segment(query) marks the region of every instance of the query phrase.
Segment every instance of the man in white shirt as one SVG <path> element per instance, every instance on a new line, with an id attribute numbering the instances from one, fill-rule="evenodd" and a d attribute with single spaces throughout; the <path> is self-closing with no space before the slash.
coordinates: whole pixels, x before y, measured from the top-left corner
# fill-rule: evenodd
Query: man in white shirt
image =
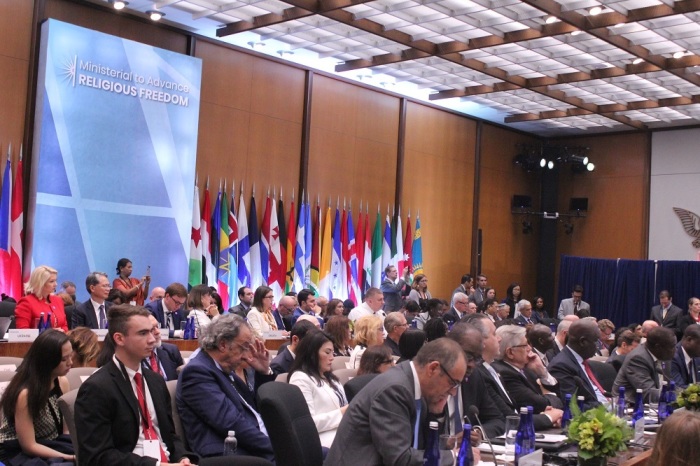
<path id="1" fill-rule="evenodd" d="M 111 288 L 107 274 L 103 272 L 91 272 L 86 279 L 86 288 L 91 297 L 88 300 L 76 306 L 71 319 L 71 328 L 81 327 L 87 327 L 93 329 L 102 329 L 106 328 L 107 316 L 107 311 L 113 304 L 105 301 L 110 292 Z"/>
<path id="2" fill-rule="evenodd" d="M 351 310 L 348 316 L 349 319 L 354 322 L 361 317 L 368 315 L 376 315 L 382 319 L 383 322 L 386 314 L 382 310 L 384 303 L 384 296 L 382 291 L 377 288 L 370 288 L 366 293 L 364 302 Z"/>

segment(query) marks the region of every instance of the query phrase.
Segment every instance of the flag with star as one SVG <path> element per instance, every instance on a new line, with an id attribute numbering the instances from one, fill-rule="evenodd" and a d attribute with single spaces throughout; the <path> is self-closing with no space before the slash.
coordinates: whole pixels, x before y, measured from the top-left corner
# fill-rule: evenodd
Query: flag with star
<path id="1" fill-rule="evenodd" d="M 201 225 L 201 221 L 199 203 L 199 189 L 195 183 L 194 190 L 194 195 L 192 221 L 191 238 L 189 265 L 188 284 L 190 289 L 193 287 L 202 283 L 202 256 Z"/>

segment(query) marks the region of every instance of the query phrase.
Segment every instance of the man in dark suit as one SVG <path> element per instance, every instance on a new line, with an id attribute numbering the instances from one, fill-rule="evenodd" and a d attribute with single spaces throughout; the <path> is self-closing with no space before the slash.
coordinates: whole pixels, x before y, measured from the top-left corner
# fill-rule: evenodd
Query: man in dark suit
<path id="1" fill-rule="evenodd" d="M 311 322 L 307 320 L 298 320 L 292 329 L 290 335 L 290 344 L 280 350 L 270 363 L 270 366 L 275 376 L 284 373 L 288 373 L 294 361 L 296 349 L 301 340 L 311 331 L 318 331 L 318 328 Z"/>
<path id="2" fill-rule="evenodd" d="M 248 287 L 243 286 L 238 289 L 237 295 L 239 300 L 239 304 L 235 306 L 229 307 L 229 312 L 240 316 L 245 319 L 249 310 L 252 305 L 253 300 L 254 296 L 254 292 Z M 283 327 L 277 327 L 280 329 Z"/>
<path id="3" fill-rule="evenodd" d="M 156 345 L 149 357 L 143 360 L 143 366 L 159 374 L 166 380 L 177 380 L 178 375 L 177 368 L 184 365 L 184 361 L 178 347 L 172 344 L 162 342 L 159 323 L 152 314 L 149 317 L 151 324 L 152 333 L 156 339 Z"/>
<path id="4" fill-rule="evenodd" d="M 700 325 L 691 325 L 686 328 L 682 339 L 676 346 L 676 350 L 671 363 L 671 377 L 676 383 L 677 387 L 685 388 L 689 385 L 700 381 Z"/>
<path id="5" fill-rule="evenodd" d="M 452 305 L 449 311 L 444 314 L 442 318 L 449 327 L 459 321 L 463 316 L 467 315 L 469 307 L 469 300 L 467 294 L 460 292 L 456 292 L 452 298 Z"/>
<path id="6" fill-rule="evenodd" d="M 402 313 L 394 311 L 396 312 L 390 312 L 386 317 L 383 324 L 387 334 L 384 344 L 386 346 L 391 350 L 393 356 L 401 357 L 402 356 L 398 345 L 401 335 L 407 330 L 408 326 L 406 318 Z"/>
<path id="7" fill-rule="evenodd" d="M 90 295 L 90 299 L 76 306 L 72 314 L 71 321 L 71 328 L 81 327 L 87 327 L 93 329 L 102 329 L 106 328 L 107 316 L 107 311 L 113 304 L 106 301 L 111 288 L 107 274 L 102 272 L 91 272 L 86 279 L 86 289 Z"/>
<path id="8" fill-rule="evenodd" d="M 588 360 L 596 354 L 596 343 L 600 337 L 600 329 L 595 321 L 586 319 L 573 322 L 569 329 L 567 346 L 556 356 L 551 360 L 548 368 L 550 372 L 559 382 L 560 396 L 563 404 L 566 394 L 584 396 L 584 409 L 590 409 L 606 402 L 605 391 L 593 372 L 590 368 Z"/>
<path id="9" fill-rule="evenodd" d="M 175 337 L 176 331 L 180 334 L 181 321 L 186 319 L 183 308 L 187 300 L 187 289 L 181 284 L 176 282 L 171 284 L 166 288 L 164 297 L 162 299 L 146 304 L 146 309 L 154 315 L 162 328 L 167 328 L 169 331 L 169 337 Z"/>
<path id="10" fill-rule="evenodd" d="M 668 290 L 664 290 L 659 293 L 659 300 L 660 304 L 652 307 L 650 319 L 656 322 L 661 326 L 671 329 L 679 339 L 681 335 L 681 328 L 683 312 L 680 308 L 672 303 L 672 297 Z"/>
<path id="11" fill-rule="evenodd" d="M 548 367 L 550 361 L 546 353 L 555 346 L 554 337 L 549 327 L 542 324 L 536 324 L 527 331 L 527 339 L 532 348 L 534 353 L 539 357 L 545 367 Z"/>
<path id="12" fill-rule="evenodd" d="M 276 310 L 272 311 L 273 316 L 277 324 L 278 330 L 282 330 L 291 331 L 292 328 L 291 321 L 292 316 L 296 307 L 296 298 L 293 296 L 283 296 L 279 302 Z"/>
<path id="13" fill-rule="evenodd" d="M 163 465 L 174 463 L 186 465 L 199 462 L 197 456 L 184 450 L 182 441 L 176 435 L 171 414 L 170 398 L 164 380 L 152 371 L 142 369 L 141 362 L 153 349 L 155 341 L 147 311 L 141 307 L 126 305 L 118 305 L 109 310 L 109 332 L 115 344 L 114 358 L 82 384 L 75 405 L 75 420 L 79 446 L 80 464 L 86 466 L 155 466 L 158 460 Z"/>
<path id="14" fill-rule="evenodd" d="M 376 377 L 357 394 L 343 416 L 334 441 L 325 461 L 325 465 L 342 466 L 355 466 L 385 464 L 397 465 L 422 464 L 428 419 L 442 416 L 449 395 L 454 395 L 466 373 L 465 355 L 458 343 L 446 338 L 440 338 L 423 345 L 412 361 L 406 361 Z M 441 451 L 440 465 L 451 465 L 455 462 L 451 450 Z M 420 387 L 420 396 L 416 392 L 416 386 Z"/>
<path id="15" fill-rule="evenodd" d="M 461 278 L 459 286 L 453 290 L 452 295 L 453 301 L 455 293 L 463 293 L 468 297 L 471 291 L 473 285 L 473 281 L 471 275 L 467 274 L 463 274 Z"/>
<path id="16" fill-rule="evenodd" d="M 404 268 L 402 278 L 395 282 L 398 277 L 398 269 L 393 265 L 388 265 L 385 269 L 385 278 L 381 283 L 380 288 L 384 295 L 385 300 L 383 310 L 388 314 L 389 312 L 398 311 L 402 306 L 402 292 L 406 286 L 406 283 L 409 279 L 409 271 L 408 266 Z"/>
<path id="17" fill-rule="evenodd" d="M 294 325 L 299 317 L 303 315 L 317 316 L 314 310 L 316 307 L 316 299 L 314 293 L 309 289 L 302 289 L 297 295 L 298 308 L 294 312 L 292 316 L 291 323 L 292 327 Z M 321 326 L 323 326 L 322 318 L 317 317 Z"/>
<path id="18" fill-rule="evenodd" d="M 519 325 L 524 327 L 533 325 L 536 323 L 532 317 L 532 304 L 526 300 L 522 300 L 518 302 L 518 307 L 520 314 L 515 320 L 516 325 Z"/>
<path id="19" fill-rule="evenodd" d="M 200 338 L 201 351 L 182 369 L 177 388 L 176 400 L 178 411 L 191 448 L 203 457 L 222 455 L 224 441 L 228 431 L 235 431 L 238 442 L 238 455 L 259 457 L 274 462 L 274 453 L 264 423 L 253 405 L 247 401 L 235 387 L 234 370 L 245 362 L 256 371 L 256 384 L 275 379 L 269 364 L 269 354 L 261 340 L 256 339 L 249 325 L 238 315 L 230 314 L 221 316 L 204 329 Z"/>
<path id="20" fill-rule="evenodd" d="M 634 401 L 636 389 L 642 389 L 646 401 L 652 389 L 661 389 L 659 375 L 663 376 L 666 381 L 670 379 L 670 362 L 674 356 L 676 341 L 675 335 L 671 329 L 663 327 L 655 327 L 648 332 L 645 344 L 640 345 L 628 354 L 622 367 L 615 380 L 613 387 L 613 393 L 617 393 L 620 386 L 625 386 L 628 401 Z"/>
<path id="21" fill-rule="evenodd" d="M 513 325 L 505 325 L 497 328 L 496 333 L 501 339 L 499 351 L 501 359 L 493 362 L 492 366 L 499 374 L 504 386 L 514 403 L 519 407 L 532 406 L 535 412 L 540 413 L 550 406 L 560 409 L 564 407 L 555 394 L 543 395 L 538 382 L 538 378 L 542 386 L 553 393 L 558 394 L 557 380 L 549 374 L 539 358 L 533 353 L 527 341 L 524 328 Z"/>
<path id="22" fill-rule="evenodd" d="M 631 330 L 627 329 L 620 332 L 617 338 L 617 344 L 606 361 L 606 363 L 611 364 L 616 371 L 620 370 L 627 355 L 640 344 L 641 338 Z"/>

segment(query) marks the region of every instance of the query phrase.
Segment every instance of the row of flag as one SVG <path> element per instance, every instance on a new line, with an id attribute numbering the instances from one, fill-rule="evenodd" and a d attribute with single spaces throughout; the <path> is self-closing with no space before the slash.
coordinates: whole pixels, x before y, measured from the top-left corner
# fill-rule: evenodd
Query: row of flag
<path id="1" fill-rule="evenodd" d="M 262 223 L 258 224 L 256 200 L 254 187 L 247 214 L 242 185 L 236 211 L 235 188 L 231 188 L 230 204 L 226 186 L 220 188 L 212 209 L 208 182 L 200 209 L 199 188 L 195 184 L 188 282 L 190 287 L 204 283 L 217 288 L 225 308 L 235 304 L 238 287 L 245 286 L 254 289 L 261 285 L 269 286 L 273 291 L 276 301 L 286 293 L 307 288 L 313 290 L 316 295 L 330 298 L 349 299 L 358 304 L 369 287 L 380 287 L 386 265 L 393 264 L 401 274 L 405 266 L 414 274 L 423 272 L 422 247 L 420 216 L 416 217 L 415 232 L 411 232 L 411 221 L 409 212 L 404 236 L 400 211 L 392 215 L 386 214 L 384 222 L 378 208 L 373 230 L 367 204 L 364 211 L 360 205 L 356 230 L 351 207 L 340 207 L 339 199 L 334 211 L 330 205 L 322 209 L 318 198 L 315 207 L 303 195 L 297 207 L 292 194 L 287 218 L 281 189 L 279 195 L 267 193 Z"/>
<path id="2" fill-rule="evenodd" d="M 2 190 L 0 194 L 0 291 L 18 300 L 23 294 L 22 268 L 23 214 L 23 179 L 22 152 L 21 148 L 13 182 L 11 158 L 12 148 L 10 143 L 8 147 L 7 158 L 2 180 Z"/>

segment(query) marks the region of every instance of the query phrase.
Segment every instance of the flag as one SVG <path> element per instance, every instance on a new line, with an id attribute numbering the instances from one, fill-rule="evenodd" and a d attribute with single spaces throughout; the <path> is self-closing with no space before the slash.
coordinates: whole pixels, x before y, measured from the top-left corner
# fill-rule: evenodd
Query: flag
<path id="1" fill-rule="evenodd" d="M 238 284 L 238 258 L 237 254 L 238 240 L 238 225 L 234 210 L 235 202 L 235 190 L 232 183 L 232 193 L 228 217 L 229 237 L 229 248 L 228 252 L 229 270 L 228 279 L 229 301 L 229 306 L 233 306 L 235 302 L 235 296 L 237 296 Z"/>
<path id="2" fill-rule="evenodd" d="M 294 274 L 295 266 L 296 230 L 295 211 L 294 200 L 292 200 L 290 208 L 289 221 L 287 227 L 287 231 L 286 264 L 286 273 L 285 292 L 287 293 L 294 290 Z"/>
<path id="3" fill-rule="evenodd" d="M 356 241 L 356 245 L 357 265 L 358 263 L 357 272 L 357 277 L 358 285 L 361 291 L 363 291 L 364 264 L 363 260 L 364 256 L 364 236 L 365 232 L 364 225 L 364 216 L 362 210 L 362 204 L 361 202 L 358 217 Z"/>
<path id="4" fill-rule="evenodd" d="M 280 256 L 279 274 L 278 279 L 280 282 L 281 294 L 285 293 L 286 278 L 287 270 L 287 231 L 285 221 L 284 204 L 281 190 L 280 194 L 280 198 L 278 201 L 278 209 L 277 214 L 279 229 L 279 246 Z"/>
<path id="5" fill-rule="evenodd" d="M 413 238 L 412 253 L 412 271 L 414 275 L 416 274 L 423 273 L 422 239 L 421 225 L 419 216 L 416 218 L 415 231 Z"/>
<path id="6" fill-rule="evenodd" d="M 403 253 L 397 249 L 397 216 L 394 210 L 394 214 L 391 219 L 391 239 L 390 244 L 391 258 L 390 263 L 398 268 L 399 257 L 399 253 Z M 399 269 L 399 275 L 402 273 Z"/>
<path id="7" fill-rule="evenodd" d="M 371 287 L 380 288 L 382 279 L 382 244 L 383 242 L 381 230 L 381 216 L 378 210 L 377 214 L 374 229 L 372 240 L 371 259 Z"/>
<path id="8" fill-rule="evenodd" d="M 401 210 L 399 207 L 398 214 L 396 218 L 396 229 L 394 233 L 397 251 L 397 256 L 398 258 L 396 264 L 399 276 L 402 276 L 405 265 L 405 260 L 402 233 Z"/>
<path id="9" fill-rule="evenodd" d="M 257 221 L 257 212 L 254 194 L 254 192 L 251 198 L 250 213 L 248 224 L 249 245 L 250 255 L 250 270 L 251 282 L 250 286 L 254 291 L 258 286 L 262 285 L 261 262 L 259 229 Z"/>
<path id="10" fill-rule="evenodd" d="M 392 256 L 391 255 L 391 240 L 392 236 L 391 229 L 391 223 L 389 215 L 386 215 L 385 224 L 384 235 L 382 245 L 382 251 L 381 280 L 385 279 L 384 272 L 385 268 L 391 263 Z"/>
<path id="11" fill-rule="evenodd" d="M 11 164 L 9 154 L 10 149 L 8 147 L 8 156 L 3 176 L 2 191 L 0 198 L 0 289 L 5 290 L 10 290 L 12 281 L 12 275 L 10 272 L 10 256 L 11 246 L 10 242 L 11 234 L 10 236 L 11 220 L 10 222 L 11 208 L 12 182 Z M 14 297 L 19 299 L 19 296 Z"/>
<path id="12" fill-rule="evenodd" d="M 346 299 L 349 297 L 350 281 L 350 275 L 348 272 L 349 254 L 348 243 L 347 220 L 347 212 L 344 207 L 341 218 L 340 231 L 340 245 L 341 249 L 340 262 L 340 274 L 342 286 L 341 291 L 343 298 L 341 299 Z"/>
<path id="13" fill-rule="evenodd" d="M 228 261 L 229 253 L 229 222 L 228 224 L 229 211 L 225 187 L 221 197 L 219 217 L 220 218 L 219 225 L 220 230 L 219 235 L 219 257 L 217 279 L 217 289 L 222 301 L 222 305 L 226 310 L 229 306 L 229 291 L 228 287 L 229 275 L 230 270 Z"/>
<path id="14" fill-rule="evenodd" d="M 270 221 L 269 254 L 270 270 L 268 285 L 273 291 L 275 298 L 275 302 L 279 301 L 283 294 L 285 271 L 283 265 L 284 261 L 281 252 L 281 238 L 282 236 L 280 227 L 278 223 L 277 204 L 273 197 L 271 208 Z"/>
<path id="15" fill-rule="evenodd" d="M 209 190 L 209 184 L 207 180 L 205 188 L 201 222 L 200 221 L 202 241 L 202 252 L 203 256 L 202 261 L 202 284 L 212 285 L 215 284 L 216 272 L 212 256 L 211 244 L 211 204 Z"/>
<path id="16" fill-rule="evenodd" d="M 352 217 L 352 211 L 349 209 L 347 217 L 347 259 L 348 281 L 348 291 L 349 297 L 356 305 L 360 303 L 361 297 L 360 289 L 358 279 L 358 261 L 357 257 L 355 235 Z"/>
<path id="17" fill-rule="evenodd" d="M 331 219 L 331 209 L 328 205 L 325 216 L 325 220 L 323 226 L 323 232 L 321 244 L 321 257 L 319 273 L 319 288 L 320 296 L 330 297 L 331 266 L 332 252 Z"/>
<path id="18" fill-rule="evenodd" d="M 212 278 L 211 276 L 209 281 L 213 280 L 215 286 L 218 286 L 218 275 L 219 255 L 218 250 L 220 242 L 221 226 L 221 212 L 220 214 L 222 192 L 221 191 L 221 184 L 220 186 L 216 201 L 211 216 L 211 250 L 212 262 L 214 265 L 215 272 Z"/>
<path id="19" fill-rule="evenodd" d="M 296 236 L 297 241 L 296 244 L 295 251 L 293 283 L 293 290 L 298 293 L 300 291 L 306 286 L 305 276 L 306 262 L 305 264 L 306 232 L 306 205 L 303 201 L 303 195 L 301 201 Z"/>
<path id="20" fill-rule="evenodd" d="M 406 266 L 411 274 L 412 268 L 412 250 L 413 238 L 411 228 L 410 211 L 407 220 L 407 224 L 404 243 L 404 260 L 405 268 Z"/>
<path id="21" fill-rule="evenodd" d="M 306 289 L 311 289 L 311 258 L 313 246 L 312 237 L 312 214 L 307 195 L 305 224 L 305 237 L 304 260 L 304 279 Z"/>
<path id="22" fill-rule="evenodd" d="M 365 214 L 364 233 L 364 238 L 362 246 L 364 250 L 363 255 L 363 261 L 362 266 L 364 270 L 362 286 L 363 296 L 372 285 L 372 252 L 370 242 L 371 242 L 369 220 L 369 214 L 368 210 Z"/>
<path id="23" fill-rule="evenodd" d="M 336 207 L 333 232 L 333 244 L 331 254 L 331 264 L 330 273 L 331 277 L 329 281 L 330 289 L 330 297 L 343 300 L 346 298 L 343 294 L 343 288 L 341 268 L 341 259 L 342 255 L 341 246 L 341 238 L 340 215 L 338 207 Z"/>
<path id="24" fill-rule="evenodd" d="M 319 204 L 317 203 L 313 220 L 312 239 L 312 248 L 310 258 L 310 287 L 316 296 L 320 296 L 320 276 L 319 272 L 320 262 L 320 251 L 321 247 L 319 234 L 321 225 L 321 213 Z"/>
<path id="25" fill-rule="evenodd" d="M 22 271 L 23 249 L 23 166 L 21 148 L 20 155 L 18 164 L 16 168 L 16 172 L 11 205 L 10 249 L 10 269 L 12 285 L 8 294 L 19 299 L 23 294 L 23 280 Z"/>
<path id="26" fill-rule="evenodd" d="M 193 287 L 202 283 L 202 257 L 201 218 L 199 204 L 199 188 L 195 183 L 194 190 L 194 195 L 192 219 L 191 239 L 190 250 L 189 265 L 188 284 L 190 289 Z"/>
<path id="27" fill-rule="evenodd" d="M 250 252 L 247 217 L 242 188 L 239 198 L 238 220 L 238 237 L 237 254 L 238 276 L 239 286 L 251 287 L 251 275 Z"/>
<path id="28" fill-rule="evenodd" d="M 269 256 L 271 229 L 270 231 L 271 215 L 271 200 L 268 193 L 265 204 L 265 208 L 263 217 L 263 221 L 261 229 L 260 246 L 260 258 L 261 270 L 262 284 L 269 286 L 270 280 L 270 260 Z"/>

